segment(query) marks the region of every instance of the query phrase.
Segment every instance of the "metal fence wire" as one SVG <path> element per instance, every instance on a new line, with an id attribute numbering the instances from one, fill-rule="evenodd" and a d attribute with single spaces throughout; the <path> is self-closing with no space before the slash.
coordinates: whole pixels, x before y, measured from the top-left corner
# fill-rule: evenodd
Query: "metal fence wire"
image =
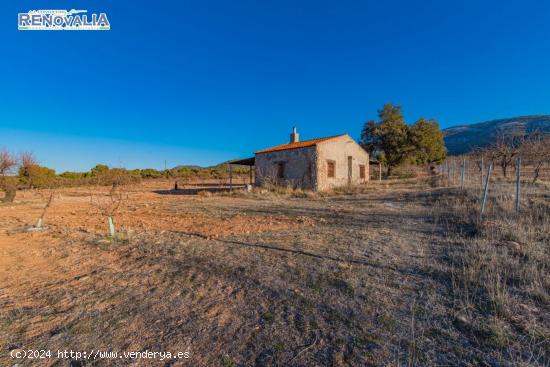
<path id="1" fill-rule="evenodd" d="M 550 182 L 550 166 L 541 167 L 537 174 L 534 166 L 523 161 L 521 157 L 518 157 L 504 166 L 481 155 L 480 157 L 452 157 L 436 167 L 437 171 L 450 187 L 479 190 L 480 206 L 479 211 L 482 218 L 490 210 L 488 201 L 491 197 L 509 205 L 506 209 L 518 213 L 522 211 L 522 196 L 529 197 L 541 192 L 541 185 Z"/>

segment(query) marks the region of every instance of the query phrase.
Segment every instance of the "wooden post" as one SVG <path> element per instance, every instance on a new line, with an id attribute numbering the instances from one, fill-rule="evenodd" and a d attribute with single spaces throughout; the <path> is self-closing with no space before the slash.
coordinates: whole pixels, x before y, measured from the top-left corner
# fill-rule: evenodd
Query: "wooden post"
<path id="1" fill-rule="evenodd" d="M 379 182 L 383 181 L 382 180 L 382 165 L 380 161 L 379 163 Z"/>
<path id="2" fill-rule="evenodd" d="M 482 200 L 481 209 L 481 215 L 482 217 L 485 211 L 486 202 L 488 191 L 489 184 L 492 168 L 492 162 L 491 162 L 488 168 L 487 176 L 485 182 Z"/>
<path id="3" fill-rule="evenodd" d="M 520 183 L 521 177 L 521 157 L 517 157 L 516 170 L 516 197 L 515 210 L 518 214 L 520 211 L 521 189 L 521 181 Z"/>
<path id="4" fill-rule="evenodd" d="M 229 181 L 230 191 L 232 191 L 232 166 L 229 162 Z"/>
<path id="5" fill-rule="evenodd" d="M 253 185 L 252 181 L 253 179 L 252 166 L 249 166 L 249 179 L 251 187 Z"/>

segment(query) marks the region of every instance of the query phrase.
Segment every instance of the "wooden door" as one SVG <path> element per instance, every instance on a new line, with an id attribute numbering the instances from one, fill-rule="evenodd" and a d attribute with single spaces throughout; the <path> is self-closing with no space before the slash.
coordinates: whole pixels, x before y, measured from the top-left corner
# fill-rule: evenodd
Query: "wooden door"
<path id="1" fill-rule="evenodd" d="M 353 159 L 352 156 L 348 156 L 348 185 L 351 185 L 352 181 L 352 163 Z"/>

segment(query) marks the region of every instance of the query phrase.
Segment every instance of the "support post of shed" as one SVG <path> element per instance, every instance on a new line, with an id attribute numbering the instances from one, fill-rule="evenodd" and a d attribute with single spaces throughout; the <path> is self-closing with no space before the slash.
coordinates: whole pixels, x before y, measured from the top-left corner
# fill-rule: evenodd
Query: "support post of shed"
<path id="1" fill-rule="evenodd" d="M 249 177 L 250 185 L 252 186 L 253 184 L 252 179 L 253 181 L 253 177 L 252 166 L 249 166 Z"/>
<path id="2" fill-rule="evenodd" d="M 232 166 L 230 162 L 229 164 L 229 181 L 230 191 L 232 191 Z"/>
<path id="3" fill-rule="evenodd" d="M 383 181 L 382 180 L 382 165 L 380 161 L 378 165 L 379 167 L 379 182 Z"/>

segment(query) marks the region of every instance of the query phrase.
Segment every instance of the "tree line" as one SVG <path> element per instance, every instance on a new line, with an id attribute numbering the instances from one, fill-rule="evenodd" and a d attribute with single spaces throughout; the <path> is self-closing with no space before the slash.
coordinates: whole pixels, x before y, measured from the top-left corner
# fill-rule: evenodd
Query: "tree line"
<path id="1" fill-rule="evenodd" d="M 175 179 L 185 181 L 196 179 L 214 179 L 221 180 L 228 176 L 226 166 L 222 164 L 211 168 L 189 167 L 179 167 L 171 169 L 159 170 L 151 168 L 130 170 L 125 168 L 115 168 L 102 164 L 98 164 L 86 172 L 64 172 L 60 174 L 56 174 L 55 170 L 38 164 L 33 154 L 27 152 L 17 155 L 1 149 L 0 154 L 0 191 L 4 192 L 3 202 L 13 202 L 18 189 L 48 189 L 59 187 L 89 185 L 106 185 L 136 183 L 143 179 Z M 237 175 L 249 174 L 246 168 L 235 167 L 232 172 Z"/>

